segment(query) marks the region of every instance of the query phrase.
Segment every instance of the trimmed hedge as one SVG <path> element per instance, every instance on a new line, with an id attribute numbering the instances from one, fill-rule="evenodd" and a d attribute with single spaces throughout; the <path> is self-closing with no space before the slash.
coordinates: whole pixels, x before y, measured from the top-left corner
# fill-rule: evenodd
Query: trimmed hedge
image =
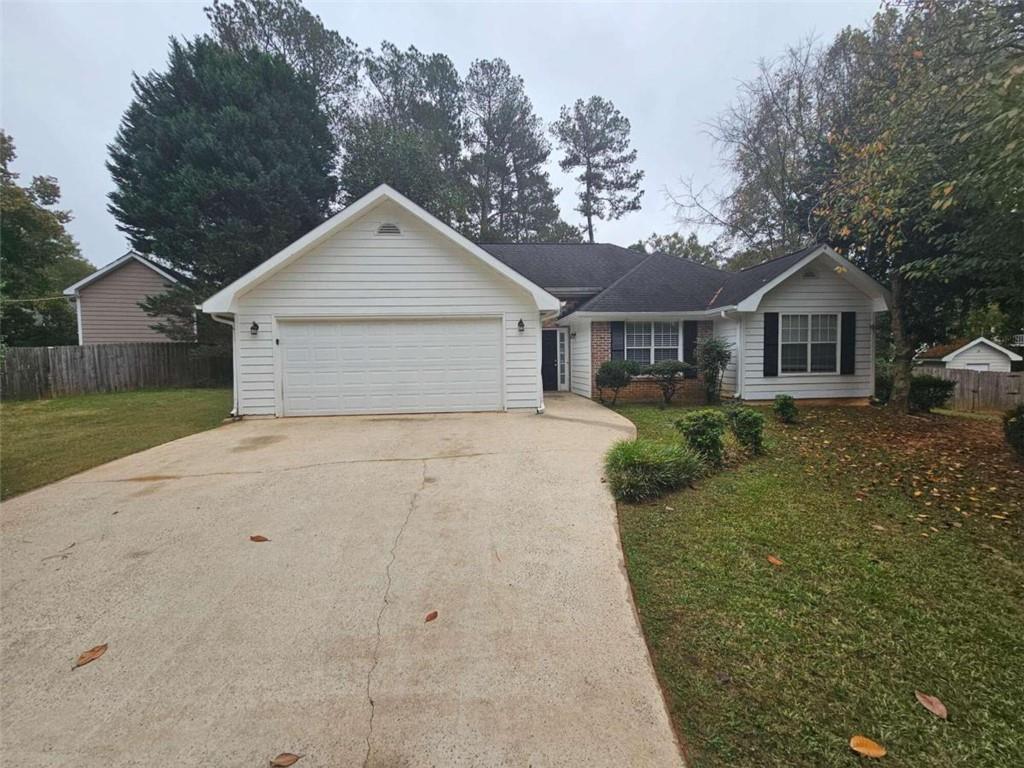
<path id="1" fill-rule="evenodd" d="M 787 424 L 795 423 L 798 415 L 798 411 L 795 400 L 791 395 L 785 394 L 775 395 L 773 409 L 780 421 Z"/>
<path id="2" fill-rule="evenodd" d="M 682 445 L 671 443 L 663 443 L 641 438 L 629 441 L 621 441 L 615 444 L 606 455 L 605 466 L 606 477 L 616 500 L 635 502 L 647 500 L 689 484 L 702 475 L 703 467 L 700 457 Z"/>
<path id="3" fill-rule="evenodd" d="M 1002 417 L 1005 436 L 1012 449 L 1022 458 L 1024 458 L 1024 403 L 1006 412 Z"/>
<path id="4" fill-rule="evenodd" d="M 724 452 L 724 437 L 727 426 L 727 418 L 721 411 L 712 409 L 694 410 L 675 422 L 675 426 L 683 435 L 688 445 L 710 465 L 718 467 L 722 464 Z"/>
<path id="5" fill-rule="evenodd" d="M 730 413 L 730 425 L 733 433 L 740 444 L 755 454 L 763 453 L 764 448 L 764 430 L 765 418 L 761 412 L 748 408 L 738 408 Z"/>
<path id="6" fill-rule="evenodd" d="M 909 391 L 909 410 L 928 413 L 934 408 L 942 407 L 951 398 L 957 382 L 930 375 L 914 375 L 911 379 Z"/>

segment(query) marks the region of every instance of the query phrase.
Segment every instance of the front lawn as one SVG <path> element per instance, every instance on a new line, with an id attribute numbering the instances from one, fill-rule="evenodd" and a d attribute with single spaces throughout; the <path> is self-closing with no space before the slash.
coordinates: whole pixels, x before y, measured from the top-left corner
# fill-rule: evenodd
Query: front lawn
<path id="1" fill-rule="evenodd" d="M 941 415 L 908 418 L 872 408 L 802 408 L 800 423 L 783 427 L 769 415 L 769 452 L 759 459 L 736 462 L 698 485 L 647 504 L 619 504 L 622 539 L 635 597 L 658 675 L 692 766 L 742 768 L 749 766 L 854 766 L 873 761 L 858 757 L 847 747 L 851 735 L 863 734 L 889 749 L 879 766 L 1024 766 L 1024 465 L 1008 452 L 998 422 Z M 625 405 L 618 410 L 637 424 L 640 436 L 677 440 L 672 424 L 682 411 Z M 916 703 L 915 689 L 939 697 L 949 710 L 945 723 Z"/>
<path id="2" fill-rule="evenodd" d="M 0 486 L 3 498 L 26 491 L 126 455 L 218 425 L 230 413 L 231 389 L 166 389 L 76 396 L 47 400 L 17 401 L 0 403 Z"/>

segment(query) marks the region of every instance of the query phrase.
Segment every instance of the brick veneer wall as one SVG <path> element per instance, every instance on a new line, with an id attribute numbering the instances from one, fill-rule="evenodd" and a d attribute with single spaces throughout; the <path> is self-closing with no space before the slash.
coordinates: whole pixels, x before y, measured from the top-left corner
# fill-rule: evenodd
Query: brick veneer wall
<path id="1" fill-rule="evenodd" d="M 591 345 L 592 399 L 599 399 L 599 390 L 596 383 L 596 375 L 602 363 L 611 359 L 611 338 L 609 322 L 591 322 Z M 654 381 L 646 378 L 637 378 L 619 392 L 619 401 L 644 402 L 661 401 L 662 396 L 661 390 Z M 685 404 L 702 404 L 705 400 L 704 389 L 699 379 L 686 379 L 677 393 L 673 402 Z M 713 323 L 709 321 L 699 321 L 697 335 L 698 343 L 713 335 Z"/>

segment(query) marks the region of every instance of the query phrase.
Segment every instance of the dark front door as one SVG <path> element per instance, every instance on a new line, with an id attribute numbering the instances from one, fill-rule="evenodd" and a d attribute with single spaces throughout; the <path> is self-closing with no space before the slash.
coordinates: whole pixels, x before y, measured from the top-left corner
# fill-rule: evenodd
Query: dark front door
<path id="1" fill-rule="evenodd" d="M 542 358 L 541 369 L 543 389 L 547 391 L 558 390 L 558 330 L 543 330 L 542 335 Z"/>

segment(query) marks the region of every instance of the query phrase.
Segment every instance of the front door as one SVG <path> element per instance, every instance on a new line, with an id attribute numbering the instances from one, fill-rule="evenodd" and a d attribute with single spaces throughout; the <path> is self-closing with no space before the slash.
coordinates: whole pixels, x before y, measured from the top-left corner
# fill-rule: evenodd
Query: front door
<path id="1" fill-rule="evenodd" d="M 545 329 L 542 333 L 542 360 L 541 367 L 542 383 L 544 391 L 558 391 L 558 341 L 559 333 L 557 329 Z"/>

